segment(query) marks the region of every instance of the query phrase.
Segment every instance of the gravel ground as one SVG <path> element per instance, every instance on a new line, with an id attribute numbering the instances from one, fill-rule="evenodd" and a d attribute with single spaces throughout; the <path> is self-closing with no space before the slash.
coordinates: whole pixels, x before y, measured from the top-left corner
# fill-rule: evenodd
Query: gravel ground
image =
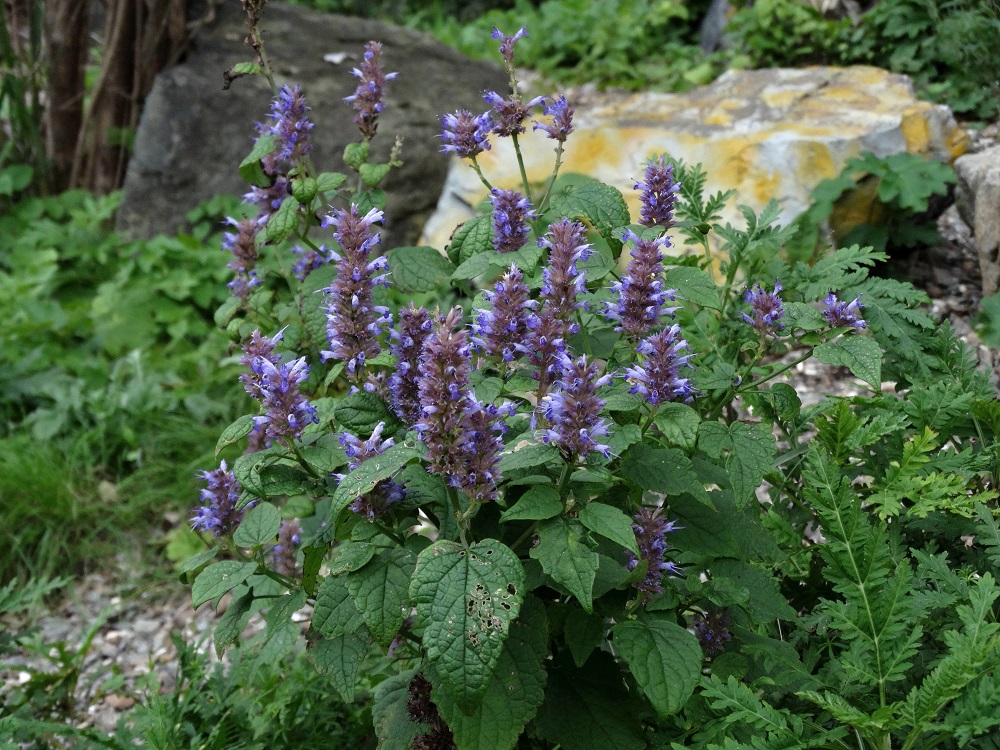
<path id="1" fill-rule="evenodd" d="M 123 572 L 94 573 L 73 584 L 65 597 L 35 622 L 42 643 L 66 642 L 71 648 L 78 648 L 87 630 L 106 615 L 84 660 L 78 708 L 78 724 L 112 731 L 120 716 L 135 704 L 130 692 L 137 679 L 154 669 L 165 692 L 174 688 L 177 652 L 169 637 L 172 631 L 180 631 L 187 640 L 199 642 L 202 650 L 213 653 L 208 634 L 217 615 L 207 604 L 196 611 L 191 608 L 189 590 L 169 580 L 135 594 L 137 585 Z M 977 351 L 981 365 L 997 381 L 1000 374 L 1000 353 L 983 345 L 969 324 L 978 311 L 981 294 L 979 264 L 969 231 L 952 205 L 941 216 L 938 223 L 940 238 L 938 246 L 912 253 L 909 257 L 894 261 L 898 269 L 932 297 L 931 311 L 938 321 L 949 320 L 960 336 Z M 826 395 L 852 395 L 862 391 L 842 368 L 832 368 L 812 360 L 797 366 L 789 380 L 807 403 Z M 21 653 L 0 670 L 0 684 L 10 686 L 24 682 L 29 676 L 23 665 L 47 669 L 46 659 Z M 997 123 L 984 130 L 970 132 L 977 151 L 999 142 Z M 568 92 L 574 102 L 603 95 L 585 86 Z M 124 676 L 124 686 L 111 691 L 101 687 L 114 670 Z M 0 634 L 6 626 L 16 633 L 24 621 L 0 621 Z M 249 630 L 260 629 L 260 620 L 251 620 Z"/>

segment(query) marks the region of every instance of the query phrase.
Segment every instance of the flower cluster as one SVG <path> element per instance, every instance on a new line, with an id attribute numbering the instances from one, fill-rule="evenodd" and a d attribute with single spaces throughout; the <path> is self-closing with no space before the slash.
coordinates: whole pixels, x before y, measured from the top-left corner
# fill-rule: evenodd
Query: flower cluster
<path id="1" fill-rule="evenodd" d="M 626 379 L 632 384 L 631 393 L 640 395 L 654 406 L 668 401 L 681 400 L 689 403 L 694 395 L 694 389 L 689 379 L 680 377 L 679 372 L 681 367 L 690 367 L 689 360 L 692 355 L 683 353 L 688 349 L 688 342 L 681 338 L 680 326 L 673 325 L 641 341 L 637 348 L 639 354 L 645 355 L 646 359 L 642 365 L 634 364 L 626 370 Z"/>
<path id="2" fill-rule="evenodd" d="M 317 421 L 314 408 L 300 392 L 300 386 L 308 377 L 309 367 L 304 357 L 283 364 L 274 352 L 275 345 L 283 337 L 283 331 L 279 331 L 273 338 L 265 338 L 256 328 L 245 344 L 241 363 L 249 370 L 239 377 L 249 395 L 262 403 L 266 411 L 264 415 L 254 418 L 254 428 L 266 442 L 275 438 L 288 437 L 297 438 L 307 424 Z"/>
<path id="3" fill-rule="evenodd" d="M 697 613 L 694 618 L 694 630 L 706 656 L 710 658 L 724 652 L 727 644 L 733 636 L 730 631 L 731 623 L 724 610 L 715 610 L 704 614 Z"/>
<path id="4" fill-rule="evenodd" d="M 334 236 L 341 248 L 341 253 L 330 253 L 336 262 L 337 276 L 325 291 L 327 295 L 327 335 L 331 346 L 330 350 L 321 352 L 324 361 L 334 358 L 345 362 L 347 371 L 352 380 L 358 380 L 366 361 L 382 352 L 378 337 L 385 325 L 391 322 L 391 314 L 387 307 L 374 305 L 372 298 L 373 290 L 376 285 L 388 286 L 387 261 L 385 257 L 370 258 L 371 248 L 380 242 L 380 234 L 371 232 L 371 226 L 383 218 L 382 212 L 373 208 L 363 217 L 358 215 L 356 206 L 352 205 L 349 210 L 342 209 L 326 218 L 325 225 L 333 225 L 336 229 Z"/>
<path id="5" fill-rule="evenodd" d="M 600 415 L 605 403 L 596 393 L 597 389 L 611 382 L 611 374 L 597 378 L 598 365 L 594 362 L 589 362 L 586 354 L 575 360 L 563 353 L 560 363 L 561 373 L 554 390 L 542 399 L 543 414 L 551 426 L 538 435 L 542 442 L 555 444 L 570 461 L 583 460 L 590 452 L 599 452 L 606 458 L 611 458 L 611 447 L 597 440 L 609 436 L 609 424 Z"/>
<path id="6" fill-rule="evenodd" d="M 385 83 L 398 77 L 396 72 L 385 74 L 380 61 L 382 46 L 378 41 L 370 41 L 365 46 L 363 61 L 360 67 L 353 69 L 352 74 L 360 80 L 354 94 L 345 98 L 347 102 L 351 103 L 357 113 L 354 119 L 366 140 L 371 140 L 376 133 L 379 114 L 384 109 L 383 96 Z"/>
<path id="7" fill-rule="evenodd" d="M 564 327 L 564 334 L 577 332 L 580 328 L 573 321 L 578 309 L 585 309 L 585 304 L 578 301 L 578 296 L 586 292 L 586 275 L 577 269 L 576 263 L 589 259 L 591 246 L 586 241 L 586 229 L 580 222 L 563 218 L 549 226 L 549 232 L 539 241 L 539 247 L 546 247 L 550 250 L 548 264 L 543 270 L 543 282 L 540 294 L 544 302 L 544 313 L 560 321 Z"/>
<path id="8" fill-rule="evenodd" d="M 540 129 L 546 131 L 547 137 L 561 143 L 565 142 L 573 129 L 572 121 L 575 110 L 569 106 L 568 102 L 564 96 L 558 96 L 545 106 L 544 113 L 552 118 L 551 123 L 535 122 L 533 130 Z"/>
<path id="9" fill-rule="evenodd" d="M 492 222 L 494 234 L 492 243 L 497 252 L 504 253 L 516 251 L 524 245 L 530 230 L 529 222 L 538 218 L 529 201 L 516 190 L 503 190 L 495 188 L 491 191 L 492 213 Z"/>
<path id="10" fill-rule="evenodd" d="M 652 161 L 647 165 L 644 181 L 637 181 L 633 188 L 641 191 L 640 200 L 641 206 L 639 224 L 648 227 L 660 226 L 666 229 L 673 225 L 676 195 L 682 185 L 673 178 L 673 164 L 665 164 L 661 155 L 656 161 Z"/>
<path id="11" fill-rule="evenodd" d="M 421 307 L 415 307 L 411 302 L 409 307 L 400 309 L 398 327 L 390 331 L 391 342 L 390 353 L 395 356 L 397 361 L 396 368 L 389 380 L 389 387 L 394 411 L 404 423 L 411 426 L 418 421 L 420 413 L 420 403 L 418 383 L 419 361 L 424 342 L 433 327 L 433 321 L 429 312 Z"/>
<path id="12" fill-rule="evenodd" d="M 491 148 L 488 138 L 493 126 L 492 120 L 488 114 L 474 116 L 467 110 L 460 110 L 454 113 L 441 116 L 442 130 L 441 138 L 445 145 L 441 151 L 445 153 L 453 153 L 462 158 L 475 158 L 478 154 Z"/>
<path id="13" fill-rule="evenodd" d="M 638 557 L 629 551 L 628 569 L 633 570 L 642 559 L 648 563 L 645 579 L 632 585 L 638 589 L 640 598 L 646 603 L 655 596 L 663 592 L 662 581 L 665 575 L 678 575 L 682 572 L 675 563 L 665 560 L 665 553 L 667 549 L 666 534 L 677 529 L 675 521 L 667 521 L 663 515 L 663 507 L 654 508 L 644 507 L 634 516 L 633 528 L 640 553 Z"/>
<path id="14" fill-rule="evenodd" d="M 767 292 L 759 284 L 755 284 L 753 288 L 748 288 L 744 296 L 744 301 L 751 305 L 751 314 L 741 313 L 742 319 L 760 333 L 773 335 L 784 326 L 780 319 L 784 316 L 783 304 L 778 294 L 783 288 L 776 279 L 773 292 Z"/>
<path id="15" fill-rule="evenodd" d="M 527 36 L 527 29 L 523 25 L 514 35 L 510 36 L 506 35 L 494 26 L 491 34 L 492 38 L 501 41 L 499 51 L 504 61 L 507 66 L 512 66 L 514 57 L 514 47 L 517 41 L 522 38 Z"/>
<path id="16" fill-rule="evenodd" d="M 826 308 L 822 313 L 832 328 L 851 327 L 860 330 L 868 326 L 861 316 L 861 305 L 859 296 L 849 303 L 841 301 L 832 291 L 824 300 Z"/>
<path id="17" fill-rule="evenodd" d="M 382 439 L 385 422 L 379 422 L 367 440 L 363 441 L 348 432 L 342 434 L 339 441 L 348 459 L 349 470 L 354 471 L 366 460 L 383 453 L 396 444 L 392 438 Z M 357 498 L 349 507 L 355 513 L 371 520 L 382 517 L 390 506 L 405 498 L 405 490 L 401 485 L 391 480 L 383 480 L 370 492 Z M 335 475 L 341 482 L 345 475 Z"/>
<path id="18" fill-rule="evenodd" d="M 228 469 L 227 462 L 223 459 L 216 470 L 200 472 L 200 477 L 206 482 L 206 486 L 200 493 L 202 504 L 191 519 L 193 529 L 211 533 L 215 538 L 230 534 L 237 528 L 242 520 L 245 510 L 253 506 L 255 500 L 248 504 L 245 509 L 236 510 L 242 488 L 232 471 Z"/>
<path id="19" fill-rule="evenodd" d="M 512 414 L 512 409 L 482 404 L 470 394 L 466 402 L 464 417 L 464 429 L 456 449 L 466 458 L 464 470 L 455 483 L 473 502 L 487 502 L 496 500 L 498 483 L 503 479 L 498 465 L 503 447 L 501 436 L 507 429 L 501 417 Z"/>
<path id="20" fill-rule="evenodd" d="M 314 249 L 309 247 L 304 248 L 301 246 L 297 245 L 293 247 L 293 253 L 298 257 L 292 267 L 293 274 L 297 280 L 302 281 L 313 271 L 325 265 L 329 260 L 330 256 L 330 252 L 326 245 L 320 245 L 318 249 Z"/>
<path id="21" fill-rule="evenodd" d="M 545 101 L 544 97 L 536 97 L 527 102 L 523 102 L 518 96 L 514 95 L 503 97 L 495 91 L 486 91 L 483 96 L 484 100 L 490 105 L 489 115 L 492 122 L 492 132 L 501 137 L 515 136 L 525 132 L 524 121 L 531 116 L 532 109 Z"/>
<path id="22" fill-rule="evenodd" d="M 235 227 L 235 232 L 224 232 L 222 249 L 229 252 L 234 257 L 226 266 L 235 273 L 235 278 L 227 285 L 233 295 L 240 300 L 247 300 L 253 288 L 259 285 L 259 280 L 254 269 L 258 258 L 258 252 L 255 239 L 258 227 L 255 218 L 239 220 L 227 217 L 227 223 Z"/>
<path id="23" fill-rule="evenodd" d="M 276 572 L 289 577 L 297 575 L 298 571 L 297 554 L 298 548 L 301 542 L 301 527 L 298 519 L 282 520 L 279 531 L 277 544 L 270 551 L 271 562 Z"/>
<path id="24" fill-rule="evenodd" d="M 634 336 L 642 336 L 657 326 L 663 314 L 671 315 L 677 308 L 665 307 L 666 302 L 675 300 L 675 290 L 664 289 L 662 279 L 664 249 L 669 246 L 669 239 L 661 236 L 651 240 L 643 239 L 628 229 L 622 239 L 633 243 L 629 265 L 621 280 L 612 285 L 612 292 L 617 296 L 617 300 L 608 304 L 607 317 L 620 323 L 614 330 Z"/>
<path id="25" fill-rule="evenodd" d="M 475 320 L 472 326 L 472 342 L 477 349 L 492 357 L 499 357 L 505 362 L 510 362 L 527 350 L 524 343 L 528 338 L 529 331 L 537 327 L 539 318 L 532 312 L 538 303 L 530 299 L 528 286 L 523 282 L 523 273 L 512 264 L 510 268 L 496 283 L 493 290 L 484 292 L 484 297 L 491 307 L 477 310 Z"/>
<path id="26" fill-rule="evenodd" d="M 277 97 L 273 100 L 270 113 L 271 119 L 270 125 L 261 126 L 277 138 L 278 148 L 272 155 L 277 161 L 297 161 L 309 153 L 311 146 L 309 133 L 315 125 L 306 117 L 306 112 L 310 110 L 298 86 L 291 88 L 286 85 L 279 90 Z"/>

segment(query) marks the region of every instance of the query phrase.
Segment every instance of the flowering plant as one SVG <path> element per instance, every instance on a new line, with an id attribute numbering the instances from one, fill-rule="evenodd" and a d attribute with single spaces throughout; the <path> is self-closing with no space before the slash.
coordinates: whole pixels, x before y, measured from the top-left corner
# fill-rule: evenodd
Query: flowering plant
<path id="1" fill-rule="evenodd" d="M 758 215 L 744 207 L 745 229 L 718 223 L 729 194 L 704 195 L 704 173 L 675 159 L 654 156 L 636 185 L 642 208 L 635 223 L 620 192 L 595 180 L 558 174 L 574 114 L 564 98 L 522 100 L 512 60 L 520 32 L 495 35 L 512 83 L 510 95 L 486 92 L 487 112 L 443 115 L 443 149 L 469 161 L 490 192 L 489 210 L 459 227 L 446 248 L 380 248 L 385 195 L 377 187 L 393 165 L 366 161 L 392 74 L 382 72 L 378 43 L 368 43 L 353 104 L 362 138 L 343 155 L 358 177 L 315 172 L 308 159 L 308 109 L 299 89 L 282 89 L 243 169 L 256 215 L 232 223 L 233 297 L 219 316 L 243 351 L 244 385 L 261 407 L 226 429 L 216 451 L 231 457 L 211 472 L 193 523 L 216 543 L 186 564 L 196 606 L 232 595 L 214 633 L 219 653 L 237 640 L 254 610 L 265 609 L 260 658 L 276 658 L 299 632 L 291 614 L 306 612 L 312 660 L 346 701 L 369 694 L 380 746 L 398 748 L 891 747 L 913 748 L 927 736 L 973 737 L 996 729 L 977 707 L 994 687 L 1000 634 L 991 608 L 999 593 L 989 569 L 1000 563 L 1000 534 L 994 516 L 1000 407 L 962 345 L 916 306 L 927 299 L 909 284 L 869 275 L 883 254 L 855 246 L 834 251 L 811 266 L 782 256 L 789 231 L 776 225 L 776 203 Z M 531 117 L 554 145 L 555 169 L 546 182 L 502 189 L 492 185 L 476 160 L 494 138 L 525 138 Z M 838 370 L 852 386 L 849 394 L 804 405 L 787 375 L 810 357 Z M 281 265 L 285 241 L 297 242 L 294 267 Z M 939 550 L 964 534 L 971 540 L 964 551 Z M 329 247 L 313 240 L 319 226 Z"/>

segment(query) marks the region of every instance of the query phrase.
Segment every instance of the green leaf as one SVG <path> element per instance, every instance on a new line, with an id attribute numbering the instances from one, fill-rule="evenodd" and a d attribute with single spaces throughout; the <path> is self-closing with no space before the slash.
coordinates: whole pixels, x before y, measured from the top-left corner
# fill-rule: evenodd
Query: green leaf
<path id="1" fill-rule="evenodd" d="M 742 560 L 728 559 L 718 559 L 711 564 L 711 572 L 713 577 L 719 576 L 745 589 L 749 594 L 746 609 L 757 623 L 764 623 L 779 619 L 794 621 L 797 614 L 781 593 L 778 580 L 772 576 Z"/>
<path id="2" fill-rule="evenodd" d="M 517 470 L 541 466 L 553 461 L 562 460 L 557 448 L 550 444 L 538 443 L 524 439 L 502 453 L 499 468 L 504 475 Z"/>
<path id="3" fill-rule="evenodd" d="M 432 291 L 455 271 L 455 266 L 435 249 L 427 246 L 401 247 L 389 251 L 387 257 L 393 285 L 402 292 L 423 292 Z"/>
<path id="4" fill-rule="evenodd" d="M 630 221 L 628 207 L 620 191 L 615 188 L 590 178 L 585 178 L 574 184 L 567 185 L 554 192 L 551 198 L 551 209 L 556 215 L 571 218 L 582 218 L 588 220 L 607 240 L 611 235 L 611 231 L 616 228 L 628 225 Z"/>
<path id="5" fill-rule="evenodd" d="M 347 396 L 341 401 L 334 414 L 337 422 L 346 430 L 364 439 L 371 435 L 379 422 L 385 423 L 385 432 L 391 435 L 400 425 L 399 420 L 386 402 L 378 395 L 361 390 L 356 393 Z"/>
<path id="6" fill-rule="evenodd" d="M 491 216 L 477 216 L 463 223 L 456 231 L 451 239 L 447 248 L 447 254 L 452 263 L 461 264 L 475 255 L 491 251 L 496 252 L 492 245 L 493 233 Z"/>
<path id="7" fill-rule="evenodd" d="M 335 576 L 356 571 L 368 564 L 375 555 L 376 548 L 367 542 L 345 541 L 338 545 L 334 550 L 329 565 L 330 575 Z"/>
<path id="8" fill-rule="evenodd" d="M 217 623 L 213 635 L 214 643 L 217 656 L 221 658 L 225 650 L 235 643 L 245 628 L 251 614 L 251 609 L 255 596 L 251 590 L 233 599 Z"/>
<path id="9" fill-rule="evenodd" d="M 647 617 L 640 620 L 620 622 L 613 630 L 613 643 L 617 652 L 625 662 L 659 716 L 666 717 L 679 712 L 691 696 L 699 681 L 703 656 L 701 648 L 695 636 L 674 622 Z"/>
<path id="10" fill-rule="evenodd" d="M 544 698 L 544 688 L 547 676 L 543 662 L 548 655 L 548 631 L 544 607 L 537 599 L 530 597 L 525 600 L 519 617 L 513 623 L 481 703 L 468 715 L 445 691 L 435 691 L 432 696 L 440 714 L 451 730 L 457 747 L 463 750 L 512 750 L 525 726 L 535 715 Z"/>
<path id="11" fill-rule="evenodd" d="M 580 512 L 579 519 L 584 526 L 594 533 L 611 540 L 631 551 L 637 556 L 640 554 L 632 524 L 632 519 L 619 509 L 610 505 L 590 501 Z"/>
<path id="12" fill-rule="evenodd" d="M 324 579 L 318 590 L 311 626 L 325 638 L 333 639 L 364 627 L 364 619 L 358 611 L 350 594 L 346 580 L 340 577 L 330 576 Z"/>
<path id="13" fill-rule="evenodd" d="M 373 208 L 382 211 L 385 209 L 387 196 L 385 191 L 381 189 L 370 189 L 372 190 L 363 191 L 356 193 L 351 200 L 352 204 L 357 206 L 358 213 L 363 216 L 367 214 Z"/>
<path id="14" fill-rule="evenodd" d="M 661 493 L 673 497 L 687 492 L 704 503 L 710 503 L 708 495 L 701 480 L 694 470 L 690 459 L 678 449 L 655 449 L 645 444 L 639 444 L 630 448 L 622 459 L 620 472 L 623 478 L 638 488 Z"/>
<path id="15" fill-rule="evenodd" d="M 259 494 L 263 497 L 275 497 L 287 495 L 291 495 L 308 492 L 312 488 L 313 483 L 309 476 L 296 467 L 282 464 L 261 467 L 258 472 L 259 484 Z"/>
<path id="16" fill-rule="evenodd" d="M 676 289 L 679 294 L 679 299 L 687 300 L 702 307 L 718 310 L 722 309 L 718 287 L 710 274 L 702 269 L 690 267 L 675 267 L 667 270 L 665 276 L 664 287 Z"/>
<path id="17" fill-rule="evenodd" d="M 343 159 L 346 164 L 357 171 L 367 160 L 369 152 L 369 144 L 367 139 L 359 142 L 348 144 L 345 148 L 343 155 Z"/>
<path id="18" fill-rule="evenodd" d="M 307 177 L 305 178 L 296 178 L 291 181 L 291 189 L 293 197 L 300 203 L 308 206 L 315 197 L 317 192 L 318 186 L 316 179 Z"/>
<path id="19" fill-rule="evenodd" d="M 689 499 L 686 495 L 670 500 L 670 515 L 680 521 L 678 528 L 670 536 L 670 544 L 679 549 L 716 557 L 740 555 L 740 548 L 731 526 L 730 515 L 725 507 L 720 510 L 713 504 L 707 504 Z M 714 491 L 709 498 L 718 497 L 720 493 Z"/>
<path id="20" fill-rule="evenodd" d="M 819 360 L 827 364 L 847 367 L 856 377 L 869 384 L 877 391 L 881 386 L 881 362 L 883 353 L 882 349 L 872 337 L 860 335 L 845 335 L 833 341 L 821 344 L 815 348 L 814 353 Z"/>
<path id="21" fill-rule="evenodd" d="M 233 541 L 237 546 L 246 548 L 258 546 L 274 541 L 279 531 L 281 522 L 279 511 L 273 504 L 265 502 L 261 502 L 248 512 L 233 536 Z"/>
<path id="22" fill-rule="evenodd" d="M 318 192 L 324 193 L 336 190 L 346 181 L 347 177 L 345 174 L 333 172 L 325 172 L 318 175 L 316 179 L 317 187 Z"/>
<path id="23" fill-rule="evenodd" d="M 375 687 L 372 715 L 379 750 L 410 750 L 414 738 L 421 734 L 421 725 L 411 720 L 407 706 L 409 699 L 409 685 L 413 678 L 417 674 L 415 670 L 408 670 L 389 677 Z"/>
<path id="24" fill-rule="evenodd" d="M 393 476 L 406 464 L 423 459 L 424 453 L 402 444 L 391 447 L 381 454 L 366 460 L 355 470 L 346 475 L 339 485 L 332 498 L 331 507 L 331 519 L 335 520 L 345 508 L 361 496 L 371 491 L 380 482 Z"/>
<path id="25" fill-rule="evenodd" d="M 488 271 L 491 266 L 491 262 L 495 256 L 488 253 L 479 253 L 471 256 L 460 264 L 451 276 L 451 280 L 468 280 L 478 278 Z"/>
<path id="26" fill-rule="evenodd" d="M 552 487 L 542 485 L 532 487 L 523 494 L 513 506 L 502 513 L 500 518 L 501 522 L 521 520 L 542 520 L 558 516 L 563 510 L 563 503 L 558 491 Z"/>
<path id="27" fill-rule="evenodd" d="M 539 544 L 530 550 L 529 556 L 541 564 L 545 573 L 577 598 L 588 613 L 593 611 L 592 591 L 599 563 L 598 553 L 592 549 L 592 543 L 581 524 L 577 521 L 561 517 L 546 521 L 538 527 Z"/>
<path id="28" fill-rule="evenodd" d="M 371 638 L 363 624 L 359 630 L 348 632 L 331 639 L 323 638 L 315 642 L 309 653 L 317 669 L 321 672 L 329 675 L 341 698 L 346 702 L 353 702 L 363 663 L 371 648 Z"/>
<path id="29" fill-rule="evenodd" d="M 373 636 L 381 646 L 388 648 L 410 610 L 408 594 L 409 585 L 415 562 L 413 554 L 409 550 L 397 548 L 382 551 L 358 571 L 350 574 L 347 579 L 349 592 Z"/>
<path id="30" fill-rule="evenodd" d="M 178 575 L 183 575 L 196 570 L 215 557 L 218 553 L 220 548 L 217 545 L 192 556 L 183 562 L 177 570 Z"/>
<path id="31" fill-rule="evenodd" d="M 230 68 L 229 73 L 233 76 L 241 76 L 262 73 L 262 68 L 258 63 L 250 62 L 242 62 L 234 65 Z"/>
<path id="32" fill-rule="evenodd" d="M 260 162 L 266 156 L 274 151 L 277 140 L 273 134 L 268 133 L 260 136 L 255 142 L 253 149 L 241 163 L 239 167 L 239 174 L 246 183 L 258 187 L 269 187 L 272 183 L 272 179 L 264 172 Z"/>
<path id="33" fill-rule="evenodd" d="M 605 239 L 599 233 L 591 233 L 588 238 L 592 245 L 590 254 L 586 261 L 577 262 L 578 271 L 585 273 L 588 283 L 596 282 L 607 276 L 617 265 L 610 247 Z"/>
<path id="34" fill-rule="evenodd" d="M 520 269 L 526 275 L 530 275 L 545 251 L 535 244 L 528 244 L 516 251 L 502 254 L 495 253 L 487 256 L 490 260 L 490 265 L 505 272 L 513 265 Z"/>
<path id="35" fill-rule="evenodd" d="M 391 164 L 366 164 L 359 165 L 358 169 L 360 176 L 365 185 L 371 188 L 375 188 L 384 179 L 391 169 Z"/>
<path id="36" fill-rule="evenodd" d="M 772 469 L 776 450 L 775 438 L 766 424 L 760 423 L 751 424 L 736 422 L 728 426 L 718 422 L 704 422 L 699 429 L 698 446 L 713 458 L 725 458 L 725 466 L 730 480 L 737 509 L 741 509 L 754 500 L 756 491 L 766 474 Z"/>
<path id="37" fill-rule="evenodd" d="M 696 441 L 698 427 L 701 421 L 700 415 L 691 407 L 684 404 L 668 402 L 660 405 L 654 418 L 654 423 L 666 439 L 679 447 L 689 451 L 694 449 Z"/>
<path id="38" fill-rule="evenodd" d="M 416 625 L 425 629 L 423 638 L 428 658 L 434 665 L 449 696 L 465 710 L 473 709 L 484 693 L 499 659 L 512 622 L 517 618 L 525 593 L 525 573 L 520 561 L 510 549 L 496 540 L 486 539 L 467 548 L 454 542 L 440 540 L 420 553 L 410 586 L 410 595 L 416 609 Z"/>
<path id="39" fill-rule="evenodd" d="M 249 415 L 245 415 L 240 417 L 228 426 L 222 433 L 217 442 L 215 449 L 215 456 L 218 457 L 219 452 L 227 446 L 239 441 L 251 432 L 253 428 L 253 417 Z"/>
<path id="40" fill-rule="evenodd" d="M 237 561 L 224 561 L 208 566 L 196 579 L 192 587 L 192 605 L 195 609 L 206 602 L 220 597 L 245 581 L 257 571 L 257 562 L 242 563 Z"/>
<path id="41" fill-rule="evenodd" d="M 286 239 L 294 233 L 298 226 L 299 218 L 297 213 L 299 204 L 293 200 L 285 199 L 276 212 L 271 215 L 264 231 L 264 242 L 271 244 L 276 244 Z"/>
<path id="42" fill-rule="evenodd" d="M 588 613 L 576 606 L 571 606 L 565 620 L 563 627 L 564 638 L 575 663 L 578 668 L 583 666 L 588 658 L 604 637 L 604 620 L 600 615 Z"/>

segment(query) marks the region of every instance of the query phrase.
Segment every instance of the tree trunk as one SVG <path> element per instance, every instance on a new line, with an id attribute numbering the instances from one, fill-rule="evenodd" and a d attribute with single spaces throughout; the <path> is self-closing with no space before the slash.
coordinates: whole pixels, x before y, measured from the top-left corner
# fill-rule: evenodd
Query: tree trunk
<path id="1" fill-rule="evenodd" d="M 49 66 L 46 88 L 46 100 L 48 104 L 44 117 L 45 148 L 50 164 L 53 190 L 62 190 L 69 186 L 78 139 L 83 120 L 84 75 L 88 46 L 88 18 L 89 0 L 47 0 L 45 11 L 45 36 Z"/>

